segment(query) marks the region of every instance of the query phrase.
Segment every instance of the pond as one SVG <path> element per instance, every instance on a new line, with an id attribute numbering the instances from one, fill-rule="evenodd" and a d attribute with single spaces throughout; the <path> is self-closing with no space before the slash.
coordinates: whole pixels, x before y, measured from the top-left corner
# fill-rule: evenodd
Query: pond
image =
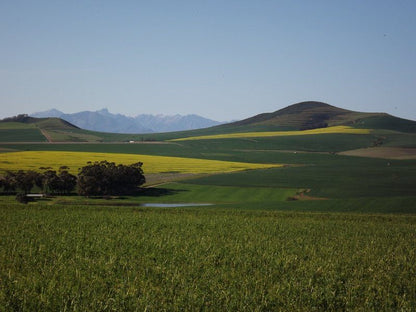
<path id="1" fill-rule="evenodd" d="M 139 205 L 143 207 L 152 207 L 165 208 L 184 207 L 191 207 L 206 206 L 210 206 L 214 204 L 208 203 L 143 203 Z"/>

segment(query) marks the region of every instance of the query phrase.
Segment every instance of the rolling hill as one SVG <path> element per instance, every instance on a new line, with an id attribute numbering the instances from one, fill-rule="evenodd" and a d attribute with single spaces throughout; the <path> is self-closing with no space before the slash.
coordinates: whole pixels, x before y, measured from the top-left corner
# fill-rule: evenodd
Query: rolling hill
<path id="1" fill-rule="evenodd" d="M 24 115 L 5 119 L 0 122 L 0 142 L 83 142 L 114 142 L 137 141 L 162 141 L 200 136 L 247 132 L 276 131 L 298 131 L 325 128 L 336 126 L 346 126 L 354 128 L 383 130 L 404 133 L 416 133 L 416 121 L 402 119 L 383 113 L 368 113 L 351 111 L 320 102 L 309 101 L 295 104 L 271 113 L 264 113 L 239 121 L 207 128 L 176 132 L 133 134 L 110 133 L 91 131 L 80 128 L 60 118 L 37 118 Z"/>
<path id="2" fill-rule="evenodd" d="M 65 132 L 78 131 L 82 131 L 81 129 L 64 120 L 57 118 L 37 118 L 31 117 L 25 114 L 22 114 L 17 116 L 3 119 L 0 123 L 0 142 L 43 142 L 52 141 L 51 135 L 57 131 Z"/>
<path id="3" fill-rule="evenodd" d="M 399 118 L 383 113 L 369 113 L 352 111 L 336 107 L 322 102 L 309 101 L 295 104 L 271 113 L 264 113 L 236 122 L 227 124 L 219 127 L 228 128 L 233 128 L 247 127 L 255 129 L 256 128 L 262 129 L 267 128 L 270 130 L 304 130 L 328 127 L 342 125 L 365 128 L 399 130 L 397 131 L 416 132 L 416 122 Z"/>
<path id="4" fill-rule="evenodd" d="M 409 133 L 416 133 L 416 121 L 408 120 L 400 118 L 384 113 L 376 113 L 356 112 L 336 107 L 322 102 L 309 101 L 295 104 L 289 106 L 271 113 L 264 113 L 242 120 L 213 127 L 182 132 L 163 133 L 151 136 L 158 140 L 164 140 L 200 136 L 247 132 L 280 131 L 292 131 L 307 130 L 338 126 L 347 126 L 355 128 L 387 130 Z"/>

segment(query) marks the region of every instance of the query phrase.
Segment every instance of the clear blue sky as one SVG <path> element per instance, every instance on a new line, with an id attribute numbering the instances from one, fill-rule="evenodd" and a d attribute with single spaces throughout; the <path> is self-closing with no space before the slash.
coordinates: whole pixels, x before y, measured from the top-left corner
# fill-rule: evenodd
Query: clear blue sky
<path id="1" fill-rule="evenodd" d="M 76 1 L 36 1 L 0 0 L 0 89 L 1 117 L 56 108 L 67 113 L 107 108 L 112 112 L 134 116 L 141 113 L 184 114 L 194 113 L 220 121 L 245 118 L 260 113 L 274 111 L 303 100 L 316 100 L 352 110 L 383 112 L 410 119 L 416 120 L 416 1 L 354 1 L 239 0 L 203 1 Z"/>

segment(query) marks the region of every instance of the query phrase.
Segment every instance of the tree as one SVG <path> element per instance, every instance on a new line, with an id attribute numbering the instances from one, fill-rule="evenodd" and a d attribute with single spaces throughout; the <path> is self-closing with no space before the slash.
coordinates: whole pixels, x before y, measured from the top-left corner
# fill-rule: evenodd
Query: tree
<path id="1" fill-rule="evenodd" d="M 18 189 L 24 194 L 29 193 L 37 182 L 39 178 L 39 174 L 37 172 L 30 170 L 26 172 L 22 170 L 15 172 L 8 171 L 5 175 L 1 180 L 1 186 L 3 187 L 3 191 L 7 193 L 13 193 Z"/>
<path id="2" fill-rule="evenodd" d="M 11 193 L 15 192 L 16 188 L 16 184 L 15 175 L 13 172 L 8 171 L 4 177 L 2 179 L 2 184 L 4 192 L 9 193 Z"/>
<path id="3" fill-rule="evenodd" d="M 46 194 L 52 194 L 56 192 L 59 188 L 59 186 L 60 182 L 55 170 L 46 170 L 42 175 L 42 184 L 43 192 Z"/>
<path id="4" fill-rule="evenodd" d="M 125 165 L 121 164 L 117 165 L 113 162 L 101 161 L 102 162 L 88 163 L 88 165 L 81 168 L 78 175 L 78 194 L 86 196 L 119 195 L 124 195 L 133 194 L 138 191 L 140 186 L 145 183 L 145 179 L 142 168 L 143 163 L 139 162 L 131 165 Z"/>
<path id="5" fill-rule="evenodd" d="M 20 170 L 16 172 L 14 177 L 16 186 L 18 188 L 25 194 L 31 193 L 30 192 L 34 185 L 39 175 L 37 172 L 31 170 L 27 171 Z"/>
<path id="6" fill-rule="evenodd" d="M 75 188 L 77 182 L 77 178 L 66 170 L 67 167 L 61 167 L 58 175 L 55 170 L 49 170 L 45 171 L 42 175 L 42 186 L 44 193 L 55 194 L 68 194 L 72 192 Z"/>
<path id="7" fill-rule="evenodd" d="M 77 184 L 77 177 L 71 174 L 67 171 L 65 167 L 60 167 L 60 172 L 58 177 L 60 181 L 59 188 L 59 192 L 63 194 L 68 194 L 72 192 L 75 188 Z"/>
<path id="8" fill-rule="evenodd" d="M 58 175 L 55 170 L 48 170 L 42 173 L 39 173 L 31 170 L 27 171 L 20 170 L 16 172 L 9 171 L 2 177 L 0 177 L 0 185 L 5 193 L 14 193 L 16 189 L 21 191 L 22 194 L 28 194 L 35 185 L 41 189 L 47 194 L 66 194 L 70 193 L 74 190 L 77 183 L 77 177 L 69 173 L 67 169 L 69 167 L 61 167 Z"/>

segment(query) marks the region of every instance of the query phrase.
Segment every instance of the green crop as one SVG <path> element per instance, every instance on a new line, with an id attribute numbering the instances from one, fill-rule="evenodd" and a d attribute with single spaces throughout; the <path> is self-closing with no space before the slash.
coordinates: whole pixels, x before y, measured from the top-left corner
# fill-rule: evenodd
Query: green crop
<path id="1" fill-rule="evenodd" d="M 366 310 L 377 311 L 411 311 L 416 309 L 416 253 L 416 216 L 287 212 L 237 209 L 216 207 L 212 208 L 163 209 L 132 207 L 53 206 L 8 204 L 4 203 L 0 207 L 0 304 L 2 311 L 181 311 L 185 310 L 246 311 L 314 311 Z"/>

